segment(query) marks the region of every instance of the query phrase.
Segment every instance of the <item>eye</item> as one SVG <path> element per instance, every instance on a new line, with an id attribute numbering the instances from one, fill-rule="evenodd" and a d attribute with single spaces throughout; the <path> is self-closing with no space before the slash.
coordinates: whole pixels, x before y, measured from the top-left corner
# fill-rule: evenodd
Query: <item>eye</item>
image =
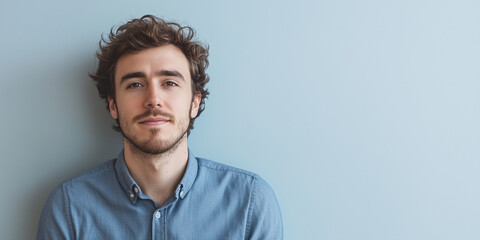
<path id="1" fill-rule="evenodd" d="M 168 81 L 163 84 L 168 87 L 173 87 L 178 86 L 175 82 L 171 81 Z"/>
<path id="2" fill-rule="evenodd" d="M 137 88 L 142 86 L 143 85 L 137 82 L 136 82 L 129 84 L 127 87 L 127 89 L 133 88 Z"/>

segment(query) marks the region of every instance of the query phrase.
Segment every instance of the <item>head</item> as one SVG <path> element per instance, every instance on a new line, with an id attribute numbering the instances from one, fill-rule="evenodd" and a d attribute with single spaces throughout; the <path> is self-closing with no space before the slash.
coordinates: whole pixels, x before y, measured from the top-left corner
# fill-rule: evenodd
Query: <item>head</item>
<path id="1" fill-rule="evenodd" d="M 191 82 L 192 102 L 194 96 L 200 96 L 197 115 L 191 118 L 188 125 L 187 136 L 194 125 L 194 121 L 203 111 L 205 107 L 205 100 L 208 96 L 209 92 L 206 88 L 209 78 L 205 71 L 208 66 L 208 46 L 205 45 L 195 40 L 195 32 L 191 27 L 183 26 L 173 22 L 168 22 L 151 15 L 146 15 L 138 19 L 134 19 L 123 25 L 117 28 L 112 28 L 107 38 L 102 37 L 97 54 L 98 61 L 98 67 L 96 71 L 90 75 L 97 87 L 100 97 L 106 100 L 107 110 L 112 110 L 109 106 L 111 101 L 115 104 L 117 103 L 116 92 L 115 72 L 117 68 L 118 61 L 121 57 L 141 52 L 145 50 L 169 45 L 173 45 L 181 51 L 187 60 Z M 122 131 L 119 117 L 116 117 L 116 124 L 112 127 L 117 131 Z"/>

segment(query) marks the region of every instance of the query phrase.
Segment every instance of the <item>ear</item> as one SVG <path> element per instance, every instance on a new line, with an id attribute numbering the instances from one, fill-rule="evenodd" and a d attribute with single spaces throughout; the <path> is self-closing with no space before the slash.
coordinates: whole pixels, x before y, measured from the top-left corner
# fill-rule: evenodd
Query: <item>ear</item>
<path id="1" fill-rule="evenodd" d="M 199 93 L 198 93 L 194 95 L 192 102 L 191 110 L 190 114 L 190 118 L 195 118 L 197 116 L 202 95 Z"/>
<path id="2" fill-rule="evenodd" d="M 108 101 L 109 110 L 111 115 L 114 119 L 118 119 L 118 115 L 117 108 L 115 102 L 115 100 L 109 96 L 107 97 Z"/>

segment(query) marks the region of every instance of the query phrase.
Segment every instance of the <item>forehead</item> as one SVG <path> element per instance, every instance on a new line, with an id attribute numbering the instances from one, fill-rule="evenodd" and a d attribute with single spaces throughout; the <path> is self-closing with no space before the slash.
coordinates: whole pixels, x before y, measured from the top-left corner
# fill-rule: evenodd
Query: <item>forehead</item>
<path id="1" fill-rule="evenodd" d="M 180 72 L 186 81 L 191 81 L 191 78 L 189 68 L 189 61 L 180 49 L 172 44 L 151 48 L 137 52 L 123 55 L 118 59 L 115 69 L 115 80 L 116 84 L 119 83 L 121 77 L 126 74 L 136 72 L 141 72 L 148 76 L 160 70 L 174 70 Z"/>

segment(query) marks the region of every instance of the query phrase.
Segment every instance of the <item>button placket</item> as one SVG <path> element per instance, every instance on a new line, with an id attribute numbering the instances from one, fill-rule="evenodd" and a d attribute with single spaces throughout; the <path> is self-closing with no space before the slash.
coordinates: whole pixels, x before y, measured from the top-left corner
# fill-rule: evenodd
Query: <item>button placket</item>
<path id="1" fill-rule="evenodd" d="M 162 219 L 163 215 L 162 216 L 162 211 L 159 209 L 158 209 L 152 213 L 152 239 L 164 239 L 165 229 L 165 223 Z"/>

